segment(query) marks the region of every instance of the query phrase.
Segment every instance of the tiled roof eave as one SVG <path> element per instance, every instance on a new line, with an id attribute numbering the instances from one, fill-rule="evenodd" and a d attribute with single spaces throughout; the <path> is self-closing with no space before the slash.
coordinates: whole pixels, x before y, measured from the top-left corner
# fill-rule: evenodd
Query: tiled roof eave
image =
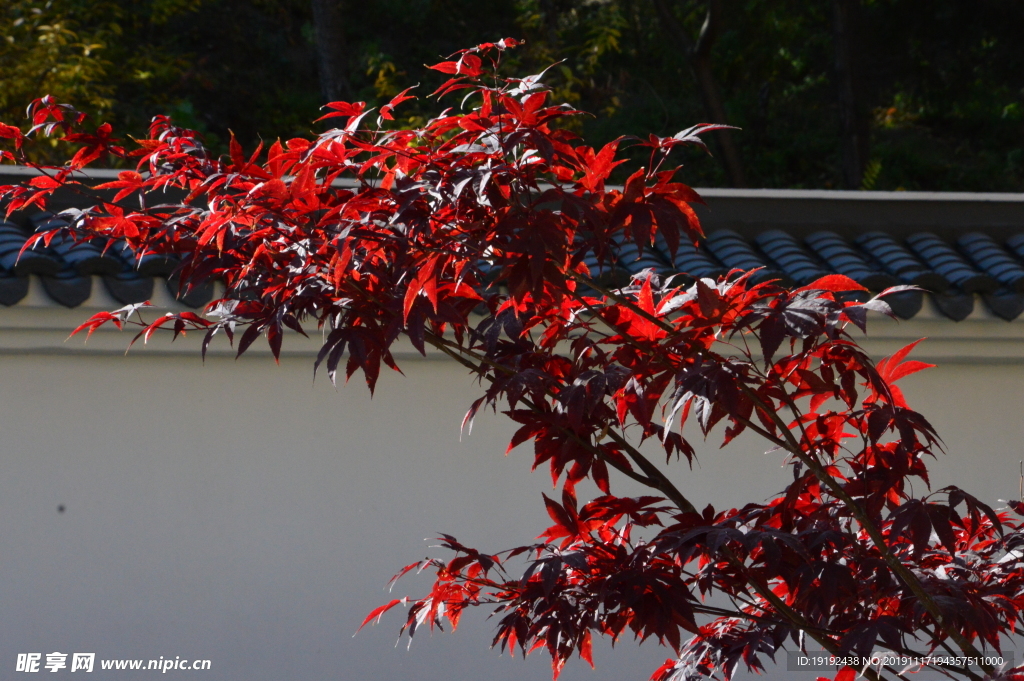
<path id="1" fill-rule="evenodd" d="M 930 290 L 933 294 L 905 293 L 891 299 L 895 312 L 908 319 L 931 309 L 944 321 L 961 321 L 978 314 L 1016 321 L 1024 312 L 1024 194 L 909 192 L 866 192 L 825 190 L 699 189 L 709 205 L 697 208 L 708 236 L 699 249 L 681 247 L 674 260 L 662 239 L 640 253 L 634 244 L 619 244 L 616 262 L 608 263 L 603 275 L 620 282 L 646 267 L 665 275 L 685 272 L 696 277 L 717 277 L 733 269 L 761 268 L 758 279 L 776 279 L 787 285 L 803 285 L 824 274 L 842 273 L 874 291 L 897 284 L 910 284 Z M 15 216 L 11 223 L 0 224 L 0 318 L 12 307 L 46 304 L 87 307 L 98 296 L 112 298 L 111 307 L 167 294 L 175 287 L 148 275 L 170 276 L 176 263 L 156 263 L 151 257 L 137 264 L 129 250 L 71 246 L 56 240 L 51 247 L 17 256 L 30 232 L 52 226 L 60 221 L 39 214 Z M 5 165 L 0 168 L 0 184 L 21 182 L 39 171 Z M 194 291 L 187 302 L 194 308 L 213 298 L 212 290 Z M 118 171 L 94 170 L 83 180 L 104 181 Z M 36 284 L 28 288 L 24 275 L 44 275 Z"/>

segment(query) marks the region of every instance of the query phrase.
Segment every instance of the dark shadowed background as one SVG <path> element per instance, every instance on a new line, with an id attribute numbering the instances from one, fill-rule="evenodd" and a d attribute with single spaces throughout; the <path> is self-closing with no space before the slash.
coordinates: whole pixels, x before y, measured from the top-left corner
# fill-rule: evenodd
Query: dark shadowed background
<path id="1" fill-rule="evenodd" d="M 27 102 L 49 92 L 128 133 L 141 134 L 151 116 L 162 112 L 205 133 L 213 148 L 224 149 L 230 129 L 245 143 L 309 133 L 323 101 L 341 99 L 383 103 L 400 90 L 420 82 L 425 95 L 436 79 L 422 67 L 458 49 L 509 35 L 528 41 L 508 62 L 509 73 L 533 74 L 557 62 L 546 77 L 558 97 L 596 115 L 578 124 L 593 145 L 624 134 L 670 134 L 699 121 L 727 122 L 743 129 L 715 139 L 713 161 L 693 154 L 685 179 L 696 186 L 975 191 L 1022 191 L 1024 182 L 1024 3 L 1001 0 L 831 0 L 827 2 L 744 0 L 374 0 L 12 0 L 0 9 L 0 121 L 22 123 Z M 439 111 L 436 102 L 420 102 L 400 110 L 409 124 Z"/>

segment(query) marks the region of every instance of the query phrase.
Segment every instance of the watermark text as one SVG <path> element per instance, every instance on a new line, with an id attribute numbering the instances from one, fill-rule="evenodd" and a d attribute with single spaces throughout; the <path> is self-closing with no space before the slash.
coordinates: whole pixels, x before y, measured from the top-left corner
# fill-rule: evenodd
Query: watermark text
<path id="1" fill-rule="evenodd" d="M 51 653 L 18 653 L 16 660 L 15 671 L 28 673 L 69 671 L 70 672 L 93 672 L 96 666 L 96 653 L 64 653 L 56 651 Z M 196 671 L 211 670 L 212 662 L 207 659 L 184 659 L 180 656 L 166 657 L 162 656 L 156 659 L 102 659 L 97 663 L 100 670 L 158 671 L 164 673 L 171 671 Z"/>

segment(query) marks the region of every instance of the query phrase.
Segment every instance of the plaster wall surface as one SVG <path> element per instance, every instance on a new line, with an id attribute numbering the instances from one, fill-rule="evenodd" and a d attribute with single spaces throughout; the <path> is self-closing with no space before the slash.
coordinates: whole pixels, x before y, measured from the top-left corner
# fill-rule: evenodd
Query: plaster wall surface
<path id="1" fill-rule="evenodd" d="M 169 677 L 219 680 L 340 679 L 550 679 L 545 656 L 514 660 L 488 649 L 494 626 L 480 613 L 467 617 L 456 634 L 418 635 L 410 650 L 394 644 L 402 616 L 395 611 L 379 625 L 352 636 L 367 611 L 393 597 L 423 593 L 429 580 L 411 578 L 389 595 L 382 587 L 400 567 L 428 555 L 444 556 L 423 539 L 448 531 L 472 546 L 495 551 L 528 542 L 548 524 L 540 494 L 551 490 L 547 471 L 530 472 L 531 454 L 526 447 L 502 457 L 513 425 L 502 416 L 480 415 L 471 436 L 459 439 L 459 422 L 478 389 L 457 364 L 435 359 L 406 359 L 402 375 L 385 375 L 373 400 L 358 377 L 335 390 L 322 375 L 314 385 L 308 351 L 275 362 L 260 355 L 234 360 L 220 351 L 201 361 L 192 338 L 171 347 L 165 338 L 123 357 L 126 333 L 62 344 L 68 320 L 51 311 L 45 323 L 8 321 L 0 337 L 0 679 L 13 678 L 17 653 L 94 652 L 98 659 L 210 658 L 211 671 L 168 672 Z M 918 354 L 943 364 L 903 382 L 910 402 L 932 420 L 950 451 L 933 465 L 935 488 L 954 482 L 992 503 L 1017 496 L 1024 425 L 1021 409 L 1024 386 L 1023 346 L 1017 325 L 980 319 L 977 324 L 929 326 L 926 318 L 897 327 L 882 325 L 872 348 L 888 353 L 907 339 L 935 333 Z M 701 445 L 699 467 L 673 466 L 681 487 L 695 502 L 719 507 L 765 498 L 783 486 L 789 471 L 757 439 L 743 438 L 726 450 Z M 627 641 L 595 649 L 596 672 L 578 661 L 568 666 L 563 679 L 646 679 L 671 651 Z M 154 672 L 102 671 L 96 667 L 95 680 L 143 677 Z M 817 675 L 777 669 L 760 678 L 810 680 Z M 613 479 L 613 490 L 626 494 L 640 491 Z"/>

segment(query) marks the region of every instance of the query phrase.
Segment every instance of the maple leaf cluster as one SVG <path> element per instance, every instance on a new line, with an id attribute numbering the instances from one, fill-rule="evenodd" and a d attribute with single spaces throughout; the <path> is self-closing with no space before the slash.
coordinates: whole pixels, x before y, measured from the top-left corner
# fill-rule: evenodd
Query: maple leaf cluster
<path id="1" fill-rule="evenodd" d="M 76 331 L 135 324 L 145 340 L 158 329 L 205 332 L 204 348 L 221 331 L 244 353 L 262 335 L 278 357 L 287 331 L 321 328 L 325 339 L 315 364 L 331 377 L 361 373 L 372 392 L 383 365 L 398 370 L 391 348 L 404 336 L 423 354 L 429 345 L 467 367 L 483 387 L 463 421 L 467 429 L 480 409 L 501 410 L 519 425 L 508 449 L 532 442 L 534 467 L 547 467 L 562 495 L 544 499 L 552 524 L 531 544 L 487 554 L 446 535 L 440 541 L 455 557 L 417 562 L 400 572 L 432 570 L 435 584 L 424 597 L 396 599 L 370 613 L 364 625 L 405 604 L 405 634 L 458 622 L 466 607 L 486 605 L 498 614 L 495 642 L 501 649 L 549 652 L 555 675 L 575 655 L 592 664 L 592 637 L 654 639 L 675 653 L 651 678 L 664 681 L 731 676 L 740 665 L 757 671 L 784 646 L 866 656 L 877 648 L 909 655 L 948 654 L 934 667 L 954 678 L 1016 678 L 1013 671 L 956 663 L 995 649 L 1020 626 L 1024 597 L 1021 522 L 953 486 L 915 497 L 910 480 L 928 481 L 927 461 L 942 449 L 929 421 L 909 406 L 895 382 L 930 365 L 908 359 L 912 345 L 876 364 L 852 338 L 871 312 L 890 313 L 883 294 L 870 298 L 858 283 L 836 274 L 794 291 L 740 270 L 718 280 L 660 276 L 650 270 L 616 282 L 616 264 L 658 244 L 672 256 L 703 237 L 692 203 L 702 201 L 666 161 L 677 145 L 702 145 L 699 135 L 718 126 L 699 125 L 672 137 L 622 138 L 595 150 L 559 124 L 580 112 L 552 102 L 539 76 L 501 77 L 500 58 L 517 43 L 509 39 L 461 51 L 432 68 L 450 76 L 433 96 L 459 94 L 462 102 L 413 130 L 394 126 L 393 110 L 411 96 L 407 90 L 375 113 L 362 102 L 331 102 L 324 118 L 337 126 L 311 139 L 280 140 L 247 154 L 233 141 L 227 158 L 212 158 L 198 134 L 157 116 L 147 136 L 127 151 L 106 125 L 86 134 L 81 114 L 44 96 L 30 106 L 31 130 L 0 124 L 11 161 L 34 139 L 58 131 L 76 150 L 65 166 L 45 167 L 27 184 L 0 187 L 8 212 L 45 207 L 56 191 L 80 191 L 90 207 L 64 212 L 69 226 L 36 234 L 25 247 L 69 237 L 179 258 L 182 287 L 222 280 L 226 294 L 200 314 L 173 311 L 147 324 L 144 303 L 95 315 Z M 672 461 L 693 460 L 692 435 L 730 441 L 746 430 L 761 436 L 792 467 L 793 481 L 770 501 L 733 508 L 695 508 L 671 480 Z M 109 156 L 136 163 L 115 181 L 91 187 L 79 171 Z M 621 188 L 606 185 L 627 144 L 649 149 L 649 163 L 630 174 Z M 611 490 L 615 474 L 649 487 L 651 496 L 618 497 Z M 899 678 L 909 670 L 883 667 L 854 670 L 872 679 Z M 580 504 L 575 490 L 584 479 L 595 482 L 601 495 Z"/>

